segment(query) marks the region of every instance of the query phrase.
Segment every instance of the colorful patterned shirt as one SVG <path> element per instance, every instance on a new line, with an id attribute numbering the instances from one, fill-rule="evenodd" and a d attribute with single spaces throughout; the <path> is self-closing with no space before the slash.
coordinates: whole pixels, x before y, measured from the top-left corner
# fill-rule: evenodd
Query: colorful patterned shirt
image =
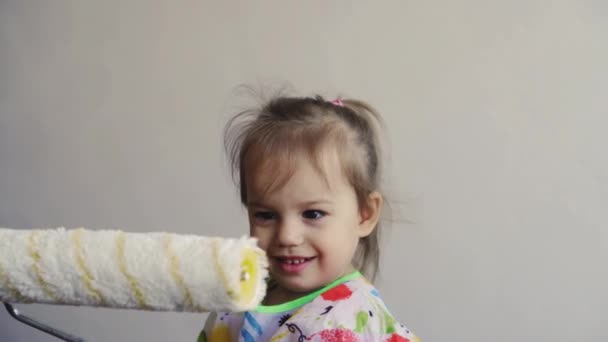
<path id="1" fill-rule="evenodd" d="M 261 306 L 254 310 L 243 313 L 211 313 L 197 342 L 239 342 L 268 341 L 272 342 L 311 341 L 340 342 L 371 341 L 406 342 L 419 342 L 416 336 L 403 325 L 398 323 L 389 312 L 374 286 L 357 271 L 337 280 L 323 288 L 302 298 L 279 305 Z"/>

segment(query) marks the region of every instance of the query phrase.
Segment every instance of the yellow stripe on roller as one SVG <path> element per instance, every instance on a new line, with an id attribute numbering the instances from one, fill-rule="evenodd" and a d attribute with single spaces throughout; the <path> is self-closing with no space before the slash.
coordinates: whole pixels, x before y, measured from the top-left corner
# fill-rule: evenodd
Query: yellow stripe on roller
<path id="1" fill-rule="evenodd" d="M 179 261 L 177 257 L 171 248 L 172 236 L 167 233 L 164 238 L 164 248 L 165 254 L 169 262 L 170 272 L 175 282 L 182 290 L 184 294 L 184 306 L 187 308 L 191 308 L 197 311 L 206 311 L 199 306 L 193 304 L 193 300 L 189 289 L 185 283 L 184 279 L 179 270 Z"/>
<path id="2" fill-rule="evenodd" d="M 226 292 L 231 299 L 236 299 L 237 295 L 236 291 L 230 288 L 230 285 L 227 277 L 222 267 L 222 265 L 219 259 L 219 249 L 221 241 L 217 238 L 214 238 L 212 245 L 212 254 L 215 268 L 223 285 Z"/>
<path id="3" fill-rule="evenodd" d="M 63 304 L 61 300 L 51 291 L 48 283 L 43 278 L 41 269 L 40 264 L 41 257 L 36 245 L 36 236 L 38 235 L 38 231 L 34 230 L 28 236 L 28 250 L 29 254 L 33 261 L 32 265 L 32 269 L 34 273 L 37 282 L 40 287 L 47 297 L 48 297 L 54 302 L 59 304 Z"/>
<path id="4" fill-rule="evenodd" d="M 83 228 L 79 228 L 72 233 L 71 237 L 72 242 L 77 264 L 80 272 L 80 278 L 88 292 L 90 297 L 94 298 L 94 299 L 98 304 L 103 306 L 107 306 L 106 301 L 100 291 L 93 286 L 93 282 L 94 278 L 91 272 L 87 266 L 84 259 L 82 246 L 81 241 L 81 237 L 84 230 Z"/>
<path id="5" fill-rule="evenodd" d="M 248 305 L 254 298 L 256 294 L 257 289 L 258 271 L 257 267 L 258 265 L 258 255 L 253 249 L 247 249 L 243 251 L 241 258 L 242 258 L 241 267 L 241 276 L 246 275 L 246 277 L 240 279 L 241 301 L 243 305 Z"/>
<path id="6" fill-rule="evenodd" d="M 139 287 L 138 283 L 136 279 L 133 275 L 128 272 L 126 264 L 125 253 L 125 246 L 126 236 L 124 232 L 118 232 L 116 239 L 116 248 L 118 265 L 121 272 L 124 275 L 128 282 L 132 292 L 137 300 L 141 308 L 150 310 L 150 308 L 146 302 L 145 298 L 142 292 Z"/>
<path id="7" fill-rule="evenodd" d="M 8 293 L 11 298 L 4 298 L 9 302 L 12 300 L 22 303 L 26 303 L 31 302 L 20 292 L 18 288 L 14 287 L 8 275 L 4 270 L 2 265 L 0 263 L 0 280 L 5 280 L 1 283 L 3 283 L 3 288 L 7 290 Z"/>

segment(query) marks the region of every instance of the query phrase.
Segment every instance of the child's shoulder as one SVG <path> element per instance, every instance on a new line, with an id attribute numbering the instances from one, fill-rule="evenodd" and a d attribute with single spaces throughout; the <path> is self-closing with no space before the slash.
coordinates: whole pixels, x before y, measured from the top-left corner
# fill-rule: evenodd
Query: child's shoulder
<path id="1" fill-rule="evenodd" d="M 284 326 L 290 331 L 313 341 L 326 341 L 334 337 L 344 341 L 374 340 L 381 341 L 416 341 L 414 334 L 396 320 L 388 310 L 375 287 L 363 277 L 358 277 L 336 286 L 322 293 L 311 302 L 303 306 L 291 316 Z"/>

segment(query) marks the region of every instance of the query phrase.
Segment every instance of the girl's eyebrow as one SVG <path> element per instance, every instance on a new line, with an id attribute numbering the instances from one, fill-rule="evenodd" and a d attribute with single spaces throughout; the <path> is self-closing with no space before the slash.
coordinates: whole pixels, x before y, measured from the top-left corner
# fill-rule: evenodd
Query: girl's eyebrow
<path id="1" fill-rule="evenodd" d="M 306 206 L 325 205 L 329 205 L 333 204 L 333 201 L 326 199 L 315 199 L 317 200 L 312 200 L 303 202 L 302 201 L 301 206 Z M 248 203 L 247 201 L 247 206 L 258 207 L 266 207 L 268 206 L 260 202 L 256 201 L 249 201 Z"/>
<path id="2" fill-rule="evenodd" d="M 307 201 L 302 203 L 303 206 L 313 206 L 322 204 L 329 205 L 334 203 L 330 200 L 324 199 L 319 199 L 317 200 Z"/>

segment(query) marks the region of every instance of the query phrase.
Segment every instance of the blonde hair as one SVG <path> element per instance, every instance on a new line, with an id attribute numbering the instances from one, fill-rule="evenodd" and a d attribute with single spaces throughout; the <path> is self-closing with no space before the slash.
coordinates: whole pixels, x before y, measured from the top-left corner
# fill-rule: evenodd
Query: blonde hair
<path id="1" fill-rule="evenodd" d="M 324 174 L 320 164 L 324 148 L 335 147 L 343 173 L 355 191 L 360 208 L 367 206 L 369 195 L 380 188 L 381 154 L 379 134 L 382 124 L 381 116 L 369 105 L 362 101 L 350 99 L 328 102 L 320 96 L 312 97 L 299 97 L 277 96 L 260 107 L 240 112 L 230 120 L 226 126 L 224 138 L 225 147 L 231 166 L 233 178 L 240 188 L 241 203 L 247 205 L 247 195 L 246 172 L 255 171 L 246 166 L 261 167 L 270 163 L 280 163 L 280 167 L 263 168 L 275 173 L 267 178 L 273 181 L 268 183 L 267 190 L 285 183 L 294 172 L 294 159 L 303 152 L 308 155 L 320 174 Z M 360 239 L 353 261 L 355 267 L 371 280 L 375 279 L 379 265 L 379 242 L 380 226 L 379 222 L 370 235 Z"/>

